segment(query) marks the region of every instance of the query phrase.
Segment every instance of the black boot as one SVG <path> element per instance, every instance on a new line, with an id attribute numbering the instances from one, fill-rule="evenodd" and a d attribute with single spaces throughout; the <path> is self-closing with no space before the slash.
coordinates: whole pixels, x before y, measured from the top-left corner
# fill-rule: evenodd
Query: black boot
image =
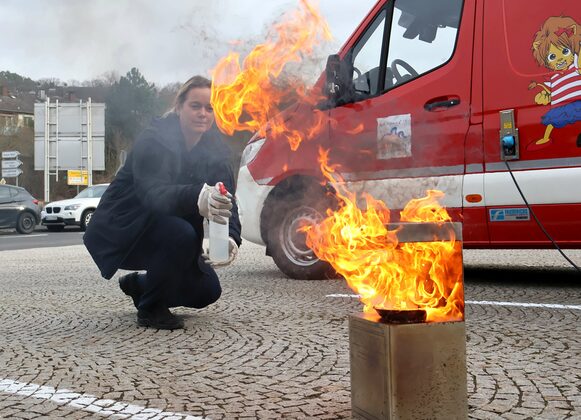
<path id="1" fill-rule="evenodd" d="M 184 328 L 184 321 L 171 313 L 167 307 L 161 305 L 157 305 L 149 310 L 139 309 L 137 315 L 137 321 L 139 326 L 170 330 L 179 329 Z"/>
<path id="2" fill-rule="evenodd" d="M 141 295 L 141 291 L 139 287 L 138 280 L 138 272 L 134 272 L 123 276 L 119 277 L 119 285 L 122 291 L 133 299 L 134 305 L 137 309 Z"/>

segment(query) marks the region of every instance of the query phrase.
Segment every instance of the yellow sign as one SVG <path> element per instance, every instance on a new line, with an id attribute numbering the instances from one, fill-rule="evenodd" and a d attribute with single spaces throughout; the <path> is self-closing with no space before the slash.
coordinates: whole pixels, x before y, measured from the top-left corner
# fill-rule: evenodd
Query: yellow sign
<path id="1" fill-rule="evenodd" d="M 88 171 L 84 170 L 83 171 L 79 170 L 68 170 L 67 173 L 67 181 L 68 185 L 88 185 Z"/>
<path id="2" fill-rule="evenodd" d="M 6 183 L 6 181 L 3 177 L 0 181 L 0 185 L 5 185 Z"/>

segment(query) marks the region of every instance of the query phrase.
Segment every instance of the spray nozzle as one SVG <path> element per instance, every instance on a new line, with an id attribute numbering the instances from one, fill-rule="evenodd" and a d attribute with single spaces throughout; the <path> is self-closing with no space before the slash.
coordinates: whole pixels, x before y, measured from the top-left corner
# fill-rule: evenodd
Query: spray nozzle
<path id="1" fill-rule="evenodd" d="M 229 193 L 223 182 L 218 182 L 217 185 L 217 187 L 221 195 L 229 196 Z"/>

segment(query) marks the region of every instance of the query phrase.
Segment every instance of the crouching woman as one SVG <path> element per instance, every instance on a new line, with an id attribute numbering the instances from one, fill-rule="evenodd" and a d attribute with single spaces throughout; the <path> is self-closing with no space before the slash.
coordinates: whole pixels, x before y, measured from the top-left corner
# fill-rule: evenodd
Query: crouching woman
<path id="1" fill-rule="evenodd" d="M 172 111 L 156 121 L 139 136 L 123 167 L 102 197 L 84 236 L 84 243 L 105 279 L 111 279 L 118 269 L 133 270 L 146 270 L 145 274 L 132 273 L 121 277 L 119 283 L 123 292 L 131 297 L 137 309 L 137 323 L 142 326 L 163 329 L 184 328 L 183 320 L 170 312 L 169 308 L 181 306 L 201 309 L 216 301 L 222 295 L 219 280 L 213 268 L 215 264 L 204 255 L 202 248 L 204 218 L 224 224 L 229 220 L 229 264 L 234 260 L 241 242 L 241 228 L 236 203 L 228 196 L 221 194 L 216 185 L 221 181 L 234 196 L 235 181 L 230 162 L 230 150 L 215 127 L 213 111 L 210 103 L 211 81 L 200 76 L 195 76 L 182 86 L 175 99 Z"/>

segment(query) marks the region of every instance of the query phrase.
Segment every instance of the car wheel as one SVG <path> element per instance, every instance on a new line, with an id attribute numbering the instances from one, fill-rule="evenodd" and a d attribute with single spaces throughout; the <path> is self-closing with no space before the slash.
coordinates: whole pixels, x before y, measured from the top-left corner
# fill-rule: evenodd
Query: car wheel
<path id="1" fill-rule="evenodd" d="M 80 226 L 82 231 L 85 231 L 90 222 L 91 219 L 94 212 L 94 210 L 86 210 L 82 215 L 81 220 L 81 224 Z"/>
<path id="2" fill-rule="evenodd" d="M 36 221 L 35 216 L 28 212 L 24 212 L 19 215 L 16 226 L 17 231 L 22 234 L 29 234 L 33 232 L 36 225 Z"/>
<path id="3" fill-rule="evenodd" d="M 328 199 L 322 198 L 318 201 L 312 197 L 302 197 L 294 200 L 290 198 L 273 206 L 273 214 L 278 215 L 268 228 L 267 238 L 270 254 L 278 268 L 290 278 L 295 279 L 310 280 L 336 278 L 336 273 L 328 263 L 319 259 L 306 244 L 306 234 L 296 231 L 306 223 L 321 221 L 327 208 L 332 205 Z"/>
<path id="4" fill-rule="evenodd" d="M 53 232 L 61 232 L 64 230 L 64 226 L 60 225 L 53 225 L 55 226 L 48 225 L 50 226 L 46 226 L 48 230 L 48 231 Z"/>

